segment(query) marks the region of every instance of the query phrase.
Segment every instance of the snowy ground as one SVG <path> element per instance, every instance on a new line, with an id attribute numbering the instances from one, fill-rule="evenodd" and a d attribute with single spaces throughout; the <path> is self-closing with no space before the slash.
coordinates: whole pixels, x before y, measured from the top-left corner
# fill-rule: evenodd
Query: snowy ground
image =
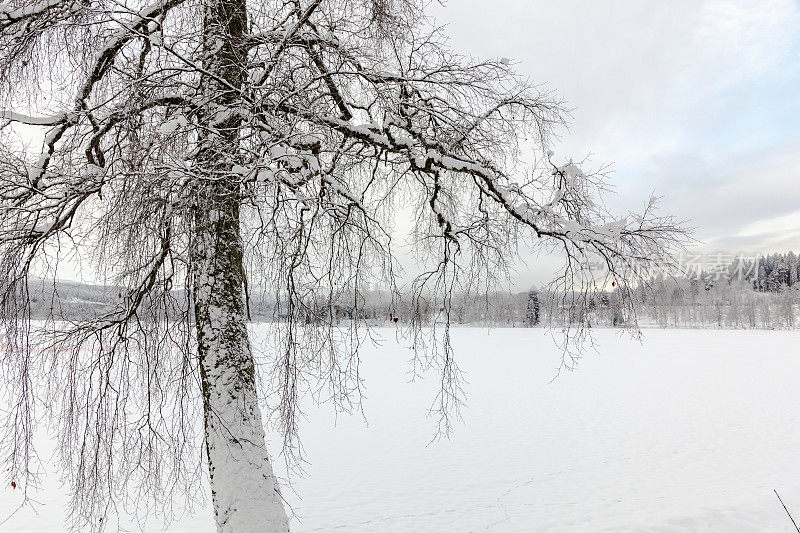
<path id="1" fill-rule="evenodd" d="M 366 408 L 368 425 L 359 417 L 341 417 L 335 422 L 328 408 L 309 409 L 303 437 L 309 463 L 306 478 L 293 480 L 297 495 L 287 495 L 299 517 L 295 531 L 559 531 L 716 531 L 721 532 L 794 531 L 772 490 L 776 487 L 791 510 L 800 519 L 800 406 L 797 383 L 800 376 L 799 331 L 769 331 L 647 330 L 644 347 L 611 330 L 598 330 L 599 354 L 588 354 L 575 373 L 563 374 L 551 384 L 559 353 L 544 330 L 508 329 L 458 329 L 453 336 L 461 366 L 468 374 L 468 407 L 451 440 L 430 443 L 435 425 L 425 417 L 435 381 L 407 382 L 409 351 L 387 329 L 385 347 L 364 351 L 364 372 L 369 387 Z M 63 498 L 53 486 L 39 497 L 38 515 L 26 510 L 15 515 L 0 528 L 5 532 L 62 532 Z M 205 510 L 174 525 L 170 532 L 213 533 L 210 511 Z M 0 489 L 0 516 L 6 516 L 15 503 L 13 490 Z"/>

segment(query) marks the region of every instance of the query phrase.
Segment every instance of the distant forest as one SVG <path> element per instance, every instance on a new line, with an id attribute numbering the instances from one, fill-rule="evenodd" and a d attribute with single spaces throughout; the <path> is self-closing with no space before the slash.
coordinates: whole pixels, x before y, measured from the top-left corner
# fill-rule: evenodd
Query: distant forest
<path id="1" fill-rule="evenodd" d="M 561 326 L 582 324 L 591 327 L 619 327 L 632 324 L 666 327 L 771 328 L 793 328 L 800 324 L 800 257 L 791 252 L 763 256 L 754 261 L 732 260 L 721 268 L 691 271 L 681 276 L 661 276 L 630 290 L 636 313 L 625 307 L 618 288 L 592 295 L 586 308 L 572 309 L 563 303 L 570 295 L 537 289 L 521 292 L 495 292 L 485 296 L 454 295 L 450 317 L 453 324 L 513 327 Z M 377 324 L 416 321 L 424 324 L 443 319 L 443 310 L 423 298 L 413 307 L 408 296 L 393 296 L 387 291 L 364 289 L 358 303 L 344 302 L 329 304 L 325 298 L 307 302 L 302 319 L 309 324 L 320 322 L 323 316 L 330 314 L 340 322 L 345 322 L 356 314 Z M 31 282 L 31 315 L 38 319 L 50 318 L 72 320 L 100 316 L 124 299 L 124 289 L 71 282 Z M 251 295 L 249 305 L 251 319 L 257 322 L 280 321 L 287 319 L 279 302 L 267 296 Z M 185 295 L 180 291 L 174 291 L 176 308 L 182 308 Z"/>

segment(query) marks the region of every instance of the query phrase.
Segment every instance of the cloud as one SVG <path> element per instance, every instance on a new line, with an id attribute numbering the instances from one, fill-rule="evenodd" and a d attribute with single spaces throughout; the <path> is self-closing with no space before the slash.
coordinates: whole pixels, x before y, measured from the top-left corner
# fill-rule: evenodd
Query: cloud
<path id="1" fill-rule="evenodd" d="M 797 25 L 800 20 L 800 9 L 795 2 L 788 0 L 741 0 L 705 2 L 699 10 L 698 25 L 695 31 L 694 49 L 700 52 L 701 61 L 717 63 L 719 69 L 730 73 L 732 79 L 752 77 L 782 66 L 790 56 L 798 35 Z"/>
<path id="2" fill-rule="evenodd" d="M 749 224 L 739 232 L 739 236 L 744 237 L 769 235 L 776 232 L 784 233 L 791 232 L 796 232 L 800 231 L 800 209 L 789 214 L 764 220 Z"/>
<path id="3" fill-rule="evenodd" d="M 800 207 L 800 187 L 796 186 L 800 173 L 800 140 L 767 149 L 747 152 L 711 161 L 695 154 L 674 154 L 654 157 L 649 165 L 644 165 L 641 173 L 644 179 L 628 185 L 623 196 L 638 197 L 654 189 L 664 192 L 663 209 L 687 220 L 696 230 L 697 238 L 718 249 L 732 247 L 730 251 L 779 250 L 793 243 L 794 249 L 800 249 L 800 239 L 788 237 L 800 229 L 800 224 L 793 227 L 791 215 Z"/>
<path id="4" fill-rule="evenodd" d="M 800 133 L 796 127 L 800 120 L 800 3 L 792 0 L 675 0 L 670 2 L 623 0 L 611 3 L 570 0 L 549 3 L 514 0 L 495 0 L 489 10 L 483 0 L 458 0 L 435 12 L 440 22 L 447 23 L 454 49 L 479 57 L 511 57 L 519 71 L 557 91 L 575 108 L 569 135 L 565 136 L 561 152 L 579 158 L 592 151 L 594 164 L 615 163 L 617 193 L 609 203 L 620 210 L 638 208 L 652 191 L 664 196 L 664 209 L 690 220 L 698 238 L 712 246 L 737 246 L 747 250 L 792 246 L 800 249 L 800 225 L 795 226 L 800 198 Z"/>
<path id="5" fill-rule="evenodd" d="M 784 68 L 790 63 L 800 31 L 800 8 L 791 0 L 704 1 L 684 0 L 665 2 L 630 0 L 611 3 L 571 0 L 543 3 L 497 0 L 489 11 L 484 1 L 464 0 L 450 3 L 436 15 L 446 22 L 456 48 L 477 56 L 512 57 L 521 71 L 539 83 L 545 81 L 577 108 L 568 147 L 577 150 L 624 155 L 628 161 L 654 149 L 667 150 L 681 146 L 688 130 L 697 129 L 716 112 L 720 95 Z M 474 39 L 475 35 L 486 35 L 485 39 Z"/>

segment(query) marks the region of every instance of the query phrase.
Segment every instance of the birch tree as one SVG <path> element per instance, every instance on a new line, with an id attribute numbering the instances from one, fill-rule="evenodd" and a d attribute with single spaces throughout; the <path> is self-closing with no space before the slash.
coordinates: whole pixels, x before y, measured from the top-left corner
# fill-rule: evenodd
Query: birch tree
<path id="1" fill-rule="evenodd" d="M 59 432 L 60 458 L 72 495 L 73 526 L 103 529 L 102 519 L 130 497 L 143 512 L 168 510 L 173 495 L 192 493 L 207 472 L 219 532 L 286 531 L 289 523 L 266 447 L 264 426 L 270 419 L 284 437 L 282 451 L 297 450 L 298 400 L 312 387 L 345 410 L 360 403 L 359 350 L 365 327 L 358 311 L 363 284 L 375 281 L 397 293 L 394 216 L 412 217 L 420 271 L 410 288 L 415 302 L 430 303 L 437 333 L 433 344 L 422 342 L 420 322 L 411 323 L 417 364 L 440 375 L 442 387 L 433 407 L 445 424 L 461 403 L 459 373 L 449 341 L 451 300 L 455 291 L 486 292 L 514 265 L 522 246 L 557 252 L 565 258 L 563 274 L 554 282 L 570 307 L 586 306 L 581 296 L 611 285 L 628 286 L 635 265 L 669 261 L 668 249 L 682 234 L 671 218 L 658 215 L 651 199 L 640 213 L 614 218 L 602 205 L 607 176 L 552 154 L 567 114 L 560 99 L 515 74 L 506 60 L 469 60 L 452 52 L 417 0 L 12 0 L 0 6 L 0 150 L 0 308 L 6 475 L 25 489 L 35 480 L 33 436 L 42 414 Z M 56 280 L 65 262 L 77 265 L 116 294 L 115 308 L 83 321 L 54 315 L 44 324 L 30 321 L 30 291 L 35 280 Z M 248 295 L 254 291 L 270 292 L 279 304 L 270 349 L 256 353 L 248 336 Z M 598 257 L 607 267 L 606 276 L 583 275 Z M 333 308 L 346 304 L 350 318 L 337 328 Z"/>

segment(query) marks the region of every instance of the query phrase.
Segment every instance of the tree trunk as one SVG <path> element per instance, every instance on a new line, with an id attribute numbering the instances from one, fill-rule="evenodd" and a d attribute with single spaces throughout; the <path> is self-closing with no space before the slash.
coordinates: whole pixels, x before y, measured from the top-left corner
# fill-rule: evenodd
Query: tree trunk
<path id="1" fill-rule="evenodd" d="M 194 267 L 194 301 L 204 409 L 206 446 L 210 483 L 218 531 L 236 533 L 288 531 L 288 521 L 266 449 L 265 436 L 256 388 L 254 359 L 249 344 L 242 290 L 243 279 L 241 238 L 239 233 L 238 206 L 231 201 L 226 209 L 198 210 L 195 220 Z"/>
<path id="2" fill-rule="evenodd" d="M 244 276 L 242 242 L 239 213 L 241 198 L 239 178 L 232 170 L 237 158 L 240 118 L 225 111 L 234 108 L 244 81 L 243 63 L 246 57 L 242 41 L 246 26 L 245 0 L 207 0 L 204 15 L 204 67 L 208 74 L 200 81 L 205 103 L 199 118 L 201 123 L 195 169 L 196 177 L 192 192 L 194 205 L 191 264 L 198 351 L 204 406 L 205 440 L 211 489 L 218 531 L 227 533 L 288 532 L 288 520 L 266 449 L 265 435 L 256 386 L 255 365 L 248 336 L 243 293 Z"/>

